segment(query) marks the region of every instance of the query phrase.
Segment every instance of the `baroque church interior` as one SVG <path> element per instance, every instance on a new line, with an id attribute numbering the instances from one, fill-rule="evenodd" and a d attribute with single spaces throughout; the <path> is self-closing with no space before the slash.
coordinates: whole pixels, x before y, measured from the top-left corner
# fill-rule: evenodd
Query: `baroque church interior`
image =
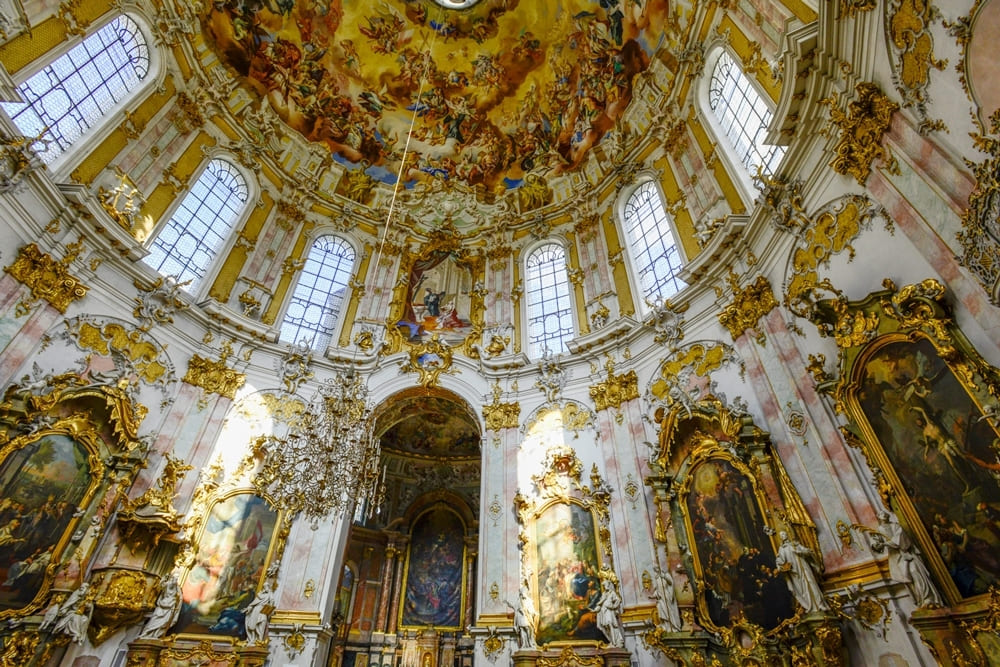
<path id="1" fill-rule="evenodd" d="M 0 666 L 580 667 L 1000 664 L 1000 77 L 992 47 L 1000 37 L 1000 0 L 378 0 L 0 0 Z"/>

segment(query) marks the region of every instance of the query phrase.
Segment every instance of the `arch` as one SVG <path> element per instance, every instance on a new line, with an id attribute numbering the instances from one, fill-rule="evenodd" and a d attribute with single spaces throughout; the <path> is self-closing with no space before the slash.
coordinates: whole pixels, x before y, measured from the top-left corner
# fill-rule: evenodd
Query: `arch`
<path id="1" fill-rule="evenodd" d="M 142 20 L 130 14 L 122 13 L 113 17 L 82 40 L 53 58 L 19 83 L 16 90 L 23 101 L 0 103 L 13 122 L 25 136 L 42 138 L 33 146 L 42 161 L 52 167 L 65 161 L 67 155 L 78 152 L 85 139 L 93 137 L 109 118 L 157 80 L 159 71 L 159 59 L 154 57 Z"/>
<path id="2" fill-rule="evenodd" d="M 741 183 L 744 196 L 752 200 L 753 188 L 751 178 L 760 166 L 765 174 L 774 173 L 784 156 L 785 147 L 765 144 L 768 128 L 773 116 L 772 102 L 760 89 L 755 81 L 744 73 L 739 59 L 721 44 L 709 50 L 703 71 L 710 74 L 702 77 L 698 98 L 702 113 L 714 133 L 731 172 L 739 175 L 737 181 Z"/>
<path id="3" fill-rule="evenodd" d="M 665 198 L 653 173 L 645 172 L 638 175 L 634 183 L 628 187 L 622 189 L 616 205 L 616 215 L 622 234 L 627 243 L 629 261 L 627 265 L 634 284 L 643 296 L 643 310 L 648 310 L 650 302 L 671 297 L 687 285 L 678 277 L 686 258 L 680 243 L 672 216 L 667 212 Z"/>
<path id="4" fill-rule="evenodd" d="M 323 351 L 328 347 L 340 323 L 339 317 L 354 269 L 356 250 L 344 237 L 334 234 L 324 234 L 317 237 L 313 242 L 293 292 L 286 307 L 279 334 L 279 341 L 294 343 L 311 334 L 310 347 L 314 350 Z"/>
<path id="5" fill-rule="evenodd" d="M 547 349 L 553 353 L 567 352 L 566 342 L 575 335 L 574 315 L 566 262 L 567 255 L 566 248 L 556 240 L 539 243 L 525 254 L 524 292 L 525 296 L 525 329 L 530 358 L 542 358 Z"/>
<path id="6" fill-rule="evenodd" d="M 175 275 L 179 283 L 187 283 L 183 289 L 195 295 L 220 251 L 230 239 L 236 223 L 248 212 L 249 184 L 243 172 L 228 160 L 216 157 L 208 161 L 195 182 L 167 220 L 159 229 L 148 246 L 149 254 L 142 260 L 163 275 Z"/>

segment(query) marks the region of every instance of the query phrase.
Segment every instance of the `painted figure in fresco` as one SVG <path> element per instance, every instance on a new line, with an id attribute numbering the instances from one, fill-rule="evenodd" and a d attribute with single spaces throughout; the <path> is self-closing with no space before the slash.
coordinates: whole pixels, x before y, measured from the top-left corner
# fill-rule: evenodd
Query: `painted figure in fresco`
<path id="1" fill-rule="evenodd" d="M 436 317 L 440 316 L 440 304 L 445 292 L 436 292 L 430 287 L 426 287 L 423 301 L 426 311 L 426 315 Z"/>
<path id="2" fill-rule="evenodd" d="M 781 542 L 776 559 L 776 563 L 780 569 L 785 571 L 789 589 L 807 614 L 828 609 L 812 563 L 813 555 L 809 548 L 790 538 L 785 531 L 781 531 L 779 535 Z"/>
<path id="3" fill-rule="evenodd" d="M 158 639 L 164 636 L 176 620 L 180 610 L 181 601 L 179 584 L 175 575 L 171 574 L 164 581 L 153 612 L 147 621 L 139 636 L 141 638 L 147 638 Z"/>
<path id="4" fill-rule="evenodd" d="M 681 620 L 675 594 L 673 580 L 669 573 L 657 566 L 654 570 L 655 576 L 655 586 L 656 608 L 660 623 L 666 626 L 668 631 L 679 631 L 681 627 Z"/>
<path id="5" fill-rule="evenodd" d="M 934 605 L 939 606 L 943 604 L 941 598 L 932 582 L 929 572 L 920 557 L 916 554 L 909 536 L 891 513 L 884 511 L 878 512 L 879 529 L 872 534 L 872 547 L 876 554 L 886 550 L 890 574 L 893 579 L 906 585 L 917 606 Z"/>
<path id="6" fill-rule="evenodd" d="M 265 642 L 270 615 L 274 608 L 275 604 L 272 590 L 265 584 L 260 593 L 245 609 L 245 624 L 247 644 L 261 644 Z"/>
<path id="7" fill-rule="evenodd" d="M 611 579 L 604 579 L 602 583 L 602 593 L 597 612 L 597 626 L 607 639 L 609 644 L 614 647 L 624 647 L 624 638 L 621 623 L 620 614 L 622 607 L 622 601 Z"/>
<path id="8" fill-rule="evenodd" d="M 532 649 L 536 647 L 534 636 L 538 618 L 528 585 L 526 581 L 522 583 L 519 593 L 519 603 L 514 609 L 515 614 L 514 622 L 518 638 L 518 644 L 520 648 Z"/>

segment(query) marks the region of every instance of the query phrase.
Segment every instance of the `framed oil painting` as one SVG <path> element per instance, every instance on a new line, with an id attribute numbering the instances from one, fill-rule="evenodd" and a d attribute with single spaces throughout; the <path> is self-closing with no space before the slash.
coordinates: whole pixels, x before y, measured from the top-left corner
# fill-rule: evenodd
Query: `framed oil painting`
<path id="1" fill-rule="evenodd" d="M 462 629 L 465 582 L 465 527 L 458 514 L 442 507 L 434 507 L 418 517 L 413 524 L 407 559 L 403 601 L 401 605 L 399 626 L 404 627 L 421 627 L 431 626 L 444 629 Z"/>
<path id="2" fill-rule="evenodd" d="M 594 466 L 589 477 L 590 485 L 582 481 L 583 467 L 572 447 L 557 445 L 547 450 L 544 470 L 533 478 L 533 493 L 517 492 L 513 503 L 521 526 L 521 581 L 531 590 L 538 615 L 535 640 L 538 645 L 600 645 L 610 640 L 597 627 L 597 612 L 602 595 L 602 582 L 609 578 L 617 588 L 611 549 L 609 506 L 611 491 Z"/>
<path id="3" fill-rule="evenodd" d="M 42 590 L 49 567 L 59 562 L 77 520 L 78 508 L 86 505 L 100 475 L 100 464 L 84 444 L 64 433 L 50 431 L 23 438 L 17 438 L 0 452 L 4 457 L 0 466 L 0 612 L 19 609 L 30 603 Z"/>
<path id="4" fill-rule="evenodd" d="M 933 544 L 958 593 L 964 598 L 985 593 L 1000 579 L 1000 487 L 996 476 L 1000 471 L 1000 436 L 977 402 L 927 338 L 902 340 L 891 337 L 869 349 L 858 361 L 856 400 L 866 428 L 871 429 L 923 528 Z"/>
<path id="5" fill-rule="evenodd" d="M 765 521 L 752 480 L 729 459 L 720 457 L 704 460 L 692 467 L 685 482 L 684 513 L 690 536 L 695 571 L 700 573 L 700 599 L 711 622 L 718 628 L 731 627 L 746 620 L 768 631 L 775 629 L 785 620 L 794 616 L 795 606 L 784 578 L 777 574 L 775 546 L 765 530 L 770 527 Z"/>
<path id="6" fill-rule="evenodd" d="M 555 642 L 589 640 L 602 641 L 606 639 L 596 626 L 596 612 L 601 596 L 601 583 L 599 575 L 601 569 L 594 516 L 590 510 L 575 502 L 552 502 L 540 512 L 536 520 L 534 549 L 537 566 L 537 594 L 538 626 L 536 632 L 536 642 L 541 645 Z"/>
<path id="7" fill-rule="evenodd" d="M 211 635 L 245 638 L 245 609 L 257 594 L 275 550 L 275 532 L 279 525 L 279 514 L 260 496 L 247 492 L 240 492 L 217 499 L 212 505 L 202 525 L 197 541 L 197 549 L 193 564 L 183 577 L 181 586 L 182 600 L 181 610 L 173 631 L 182 634 Z"/>

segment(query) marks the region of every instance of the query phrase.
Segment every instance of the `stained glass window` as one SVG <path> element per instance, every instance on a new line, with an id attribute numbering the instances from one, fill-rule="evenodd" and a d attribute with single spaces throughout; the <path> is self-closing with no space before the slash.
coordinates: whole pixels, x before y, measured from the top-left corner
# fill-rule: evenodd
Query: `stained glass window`
<path id="1" fill-rule="evenodd" d="M 51 163 L 135 90 L 148 73 L 150 64 L 148 47 L 140 29 L 131 18 L 122 14 L 17 87 L 23 102 L 3 103 L 2 107 L 25 136 L 43 136 L 35 147 L 44 163 Z"/>
<path id="2" fill-rule="evenodd" d="M 674 238 L 661 195 L 654 182 L 648 181 L 639 186 L 628 198 L 624 211 L 624 224 L 628 237 L 633 265 L 644 298 L 651 301 L 658 297 L 667 299 L 686 285 L 677 276 L 682 267 L 680 253 Z"/>
<path id="3" fill-rule="evenodd" d="M 766 101 L 756 90 L 750 80 L 727 52 L 723 51 L 712 73 L 709 91 L 709 105 L 727 137 L 736 156 L 751 174 L 755 174 L 758 167 L 762 167 L 764 173 L 773 173 L 786 151 L 783 147 L 765 144 L 767 128 L 772 118 L 772 113 Z"/>
<path id="4" fill-rule="evenodd" d="M 333 235 L 325 235 L 316 239 L 309 253 L 281 326 L 280 340 L 294 343 L 305 339 L 314 350 L 324 351 L 330 344 L 351 275 L 355 258 L 355 251 L 344 239 Z"/>
<path id="5" fill-rule="evenodd" d="M 566 342 L 575 335 L 566 265 L 565 250 L 558 243 L 549 243 L 537 248 L 528 256 L 526 264 L 526 297 L 530 353 L 533 358 L 543 357 L 547 349 L 554 353 L 566 352 Z"/>
<path id="6" fill-rule="evenodd" d="M 184 289 L 193 293 L 199 282 L 205 276 L 212 261 L 224 242 L 229 236 L 235 223 L 247 205 L 248 187 L 243 175 L 230 163 L 220 158 L 210 161 L 174 213 L 149 247 L 149 253 L 143 261 L 164 275 L 177 275 L 179 282 L 192 281 Z"/>

